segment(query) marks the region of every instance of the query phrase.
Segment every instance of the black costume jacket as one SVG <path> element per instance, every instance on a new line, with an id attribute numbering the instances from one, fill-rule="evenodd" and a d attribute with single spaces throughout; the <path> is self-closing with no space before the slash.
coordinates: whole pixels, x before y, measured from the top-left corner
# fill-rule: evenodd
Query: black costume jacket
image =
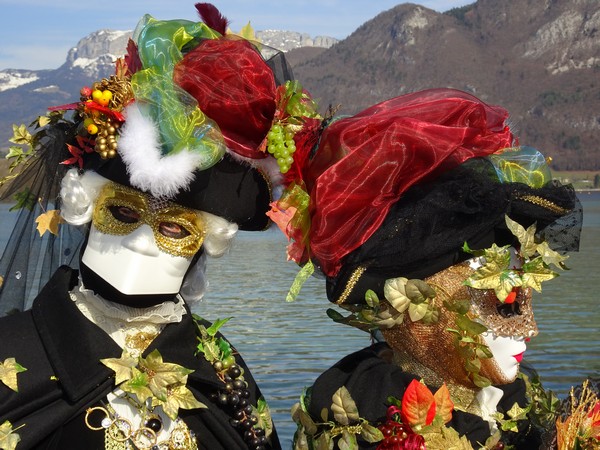
<path id="1" fill-rule="evenodd" d="M 347 388 L 355 402 L 360 416 L 373 424 L 383 424 L 386 420 L 386 413 L 389 405 L 386 401 L 388 397 L 392 396 L 400 400 L 411 381 L 420 377 L 403 372 L 401 368 L 383 359 L 381 355 L 392 351 L 386 343 L 379 343 L 347 356 L 319 376 L 312 387 L 308 411 L 315 422 L 320 422 L 321 410 L 326 407 L 329 412 L 328 420 L 335 421 L 331 410 L 332 396 L 342 385 Z M 452 414 L 452 420 L 446 425 L 455 429 L 461 435 L 466 435 L 474 448 L 479 448 L 478 442 L 484 443 L 490 435 L 489 423 L 477 415 L 455 410 Z M 502 437 L 503 443 L 515 445 L 517 449 L 529 450 L 536 449 L 540 446 L 539 434 L 522 421 L 519 425 L 520 433 L 505 432 Z M 498 411 L 504 412 L 510 409 L 516 401 L 522 408 L 526 403 L 524 382 L 520 378 L 511 384 L 497 387 L 503 390 L 504 394 L 497 407 Z M 375 449 L 379 443 L 371 444 L 359 440 L 360 449 Z M 428 386 L 434 393 L 439 386 Z"/>
<path id="2" fill-rule="evenodd" d="M 16 449 L 48 449 L 75 450 L 104 449 L 104 432 L 89 430 L 84 421 L 85 410 L 105 398 L 115 388 L 113 371 L 99 362 L 102 358 L 120 358 L 122 350 L 107 334 L 81 314 L 74 302 L 70 300 L 68 293 L 77 283 L 77 272 L 62 266 L 39 294 L 30 310 L 0 319 L 0 361 L 12 357 L 28 370 L 18 374 L 18 393 L 0 383 L 0 424 L 9 419 L 14 428 L 24 424 L 17 432 L 22 439 Z M 212 366 L 200 355 L 195 357 L 197 328 L 189 311 L 179 323 L 169 324 L 144 352 L 144 356 L 157 348 L 165 362 L 175 363 L 195 371 L 188 376 L 187 385 L 197 399 L 209 408 L 179 411 L 179 416 L 197 436 L 198 448 L 209 450 L 232 450 L 249 448 L 241 435 L 229 422 L 231 418 L 209 395 L 224 387 Z M 260 392 L 242 359 L 236 354 L 237 363 L 245 370 L 244 376 L 251 394 L 250 403 L 255 405 Z M 272 431 L 270 450 L 280 448 L 275 430 Z"/>

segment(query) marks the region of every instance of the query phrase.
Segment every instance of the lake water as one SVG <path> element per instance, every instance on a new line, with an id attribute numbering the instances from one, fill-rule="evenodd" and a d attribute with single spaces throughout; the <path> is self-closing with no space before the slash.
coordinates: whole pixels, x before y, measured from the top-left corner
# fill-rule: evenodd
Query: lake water
<path id="1" fill-rule="evenodd" d="M 298 299 L 292 303 L 285 303 L 286 293 L 297 272 L 297 265 L 286 261 L 284 239 L 277 230 L 262 233 L 240 233 L 230 254 L 218 259 L 209 260 L 208 278 L 210 283 L 209 290 L 196 312 L 208 319 L 234 317 L 224 328 L 224 332 L 245 358 L 270 405 L 284 448 L 289 448 L 295 427 L 288 413 L 305 386 L 309 386 L 317 376 L 344 355 L 369 345 L 368 335 L 350 327 L 334 323 L 324 313 L 330 306 L 326 299 L 323 280 L 312 278 L 306 283 Z M 600 258 L 600 193 L 581 194 L 584 211 L 584 225 L 580 252 L 571 255 L 567 263 L 571 270 L 563 272 L 559 278 L 544 285 L 544 294 L 535 296 L 534 307 L 540 334 L 529 343 L 526 360 L 539 371 L 546 386 L 562 396 L 566 395 L 571 385 L 580 383 L 586 376 L 600 376 L 600 310 L 597 304 L 600 287 L 600 276 L 597 269 Z M 0 249 L 4 246 L 12 225 L 12 214 L 7 213 L 8 206 L 0 204 Z"/>

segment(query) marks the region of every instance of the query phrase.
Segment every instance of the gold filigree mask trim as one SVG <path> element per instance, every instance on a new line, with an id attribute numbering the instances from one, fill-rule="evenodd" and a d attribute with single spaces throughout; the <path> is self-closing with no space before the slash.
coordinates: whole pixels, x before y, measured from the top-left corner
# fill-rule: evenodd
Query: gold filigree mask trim
<path id="1" fill-rule="evenodd" d="M 110 181 L 102 189 L 96 201 L 92 221 L 95 227 L 102 233 L 113 235 L 128 235 L 144 224 L 149 225 L 153 231 L 157 246 L 162 251 L 174 256 L 190 258 L 200 250 L 205 234 L 205 223 L 196 210 L 180 206 L 172 202 L 157 199 L 134 189 Z"/>

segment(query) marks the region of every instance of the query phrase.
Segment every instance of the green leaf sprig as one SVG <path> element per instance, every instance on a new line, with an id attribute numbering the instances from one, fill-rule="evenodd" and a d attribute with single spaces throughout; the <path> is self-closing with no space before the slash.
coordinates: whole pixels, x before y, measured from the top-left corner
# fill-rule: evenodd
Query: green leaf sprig
<path id="1" fill-rule="evenodd" d="M 353 313 L 346 317 L 331 308 L 327 310 L 328 317 L 337 322 L 347 324 L 366 331 L 372 331 L 376 329 L 386 329 L 402 323 L 406 313 L 412 322 L 421 321 L 426 324 L 436 323 L 439 319 L 440 311 L 433 303 L 436 294 L 433 288 L 421 280 L 400 277 L 386 280 L 384 287 L 385 301 L 382 302 L 373 290 L 367 290 L 365 297 L 365 305 L 346 305 L 344 306 Z"/>
<path id="2" fill-rule="evenodd" d="M 486 326 L 469 318 L 467 314 L 470 308 L 470 302 L 467 300 L 450 303 L 445 301 L 444 305 L 447 310 L 455 312 L 457 314 L 455 322 L 456 328 L 447 328 L 446 330 L 454 335 L 454 344 L 457 351 L 465 363 L 465 368 L 468 373 L 469 379 L 477 386 L 481 388 L 486 387 L 491 385 L 491 381 L 487 378 L 479 374 L 481 367 L 481 359 L 489 359 L 493 356 L 488 346 L 478 337 L 489 330 Z"/>
<path id="3" fill-rule="evenodd" d="M 292 418 L 298 427 L 294 440 L 294 450 L 319 450 L 332 449 L 337 441 L 337 448 L 341 450 L 358 450 L 358 436 L 368 443 L 380 442 L 384 438 L 383 434 L 376 426 L 372 425 L 365 419 L 360 417 L 356 404 L 346 387 L 342 386 L 333 394 L 331 409 L 334 419 L 333 421 L 328 420 L 328 411 L 325 407 L 321 412 L 321 422 L 315 422 L 309 414 L 307 406 L 310 402 L 310 388 L 302 394 L 300 401 L 292 407 Z"/>
<path id="4" fill-rule="evenodd" d="M 33 161 L 39 146 L 40 141 L 47 135 L 45 126 L 61 122 L 71 122 L 63 117 L 65 111 L 52 111 L 45 115 L 37 117 L 28 127 L 24 124 L 17 125 L 13 123 L 13 136 L 8 140 L 15 146 L 10 146 L 7 154 L 5 158 L 11 161 L 9 168 L 9 175 L 0 179 L 0 187 L 10 180 L 18 176 L 21 171 L 15 170 L 21 166 L 25 167 Z M 28 130 L 31 128 L 35 131 L 33 134 Z"/>
<path id="5" fill-rule="evenodd" d="M 531 288 L 541 293 L 541 283 L 557 277 L 559 275 L 549 267 L 552 265 L 560 269 L 566 269 L 564 261 L 568 258 L 551 249 L 546 241 L 536 242 L 536 224 L 532 225 L 526 229 L 515 221 L 505 216 L 506 225 L 519 242 L 518 256 L 522 261 L 522 268 L 513 268 L 510 264 L 511 258 L 510 245 L 500 247 L 494 244 L 490 248 L 482 250 L 471 250 L 466 242 L 463 247 L 464 251 L 473 255 L 483 257 L 484 262 L 483 266 L 476 270 L 474 274 L 466 280 L 465 285 L 477 289 L 493 289 L 499 301 L 505 302 L 510 293 L 516 288 Z"/>
<path id="6" fill-rule="evenodd" d="M 203 320 L 200 316 L 194 315 L 194 319 L 198 330 L 198 340 L 196 354 L 202 354 L 207 361 L 211 363 L 221 378 L 230 366 L 235 363 L 235 358 L 233 355 L 233 350 L 228 342 L 223 338 L 218 335 L 219 329 L 228 322 L 232 318 L 218 319 L 207 328 L 202 324 Z"/>

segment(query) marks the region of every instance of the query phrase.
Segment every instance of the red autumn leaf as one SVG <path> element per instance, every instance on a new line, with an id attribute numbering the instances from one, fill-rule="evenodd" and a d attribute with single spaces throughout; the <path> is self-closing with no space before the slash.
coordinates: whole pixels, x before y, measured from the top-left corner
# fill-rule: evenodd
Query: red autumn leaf
<path id="1" fill-rule="evenodd" d="M 515 301 L 517 293 L 515 289 L 513 289 L 508 295 L 504 301 L 504 303 L 508 304 L 512 304 Z"/>
<path id="2" fill-rule="evenodd" d="M 442 418 L 445 424 L 452 419 L 453 403 L 450 397 L 449 391 L 445 383 L 435 392 L 434 397 L 436 408 L 436 415 Z"/>
<path id="3" fill-rule="evenodd" d="M 68 144 L 67 143 L 67 147 L 69 151 L 73 157 L 65 160 L 60 163 L 61 164 L 67 165 L 78 164 L 81 169 L 83 166 L 83 161 L 82 157 L 83 151 L 80 149 L 72 145 Z"/>
<path id="4" fill-rule="evenodd" d="M 435 416 L 435 404 L 434 397 L 430 390 L 423 384 L 414 379 L 409 385 L 404 394 L 402 400 L 402 411 L 401 415 L 403 423 L 410 425 L 411 427 L 429 425 L 433 420 Z"/>

